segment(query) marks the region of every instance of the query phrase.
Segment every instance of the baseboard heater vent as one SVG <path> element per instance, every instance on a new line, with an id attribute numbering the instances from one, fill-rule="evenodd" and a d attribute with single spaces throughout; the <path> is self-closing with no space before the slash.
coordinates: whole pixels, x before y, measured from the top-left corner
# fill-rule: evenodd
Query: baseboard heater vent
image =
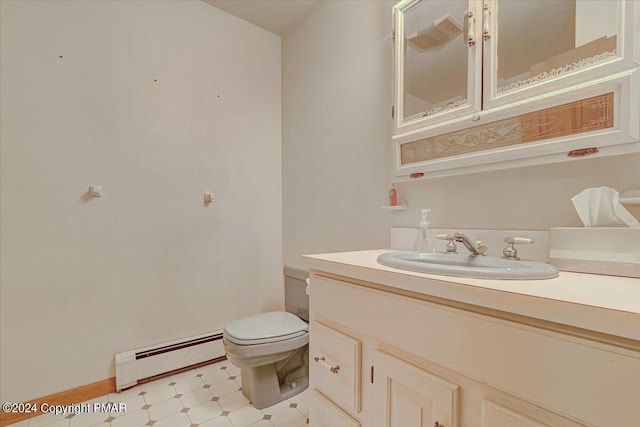
<path id="1" fill-rule="evenodd" d="M 121 391 L 146 380 L 153 379 L 171 373 L 222 359 L 225 355 L 222 343 L 222 331 L 215 332 L 164 343 L 151 347 L 136 349 L 115 354 L 116 390 Z"/>

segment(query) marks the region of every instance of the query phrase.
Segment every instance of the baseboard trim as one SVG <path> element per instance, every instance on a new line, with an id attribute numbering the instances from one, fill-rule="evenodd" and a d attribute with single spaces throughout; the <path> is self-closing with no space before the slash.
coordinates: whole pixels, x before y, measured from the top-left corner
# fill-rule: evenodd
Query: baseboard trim
<path id="1" fill-rule="evenodd" d="M 4 427 L 8 425 L 34 417 L 42 414 L 39 409 L 44 402 L 50 405 L 65 405 L 79 403 L 115 392 L 116 390 L 116 384 L 115 377 L 110 378 L 57 393 L 29 401 L 28 403 L 38 408 L 38 412 L 22 413 L 10 413 L 0 412 L 0 427 Z"/>

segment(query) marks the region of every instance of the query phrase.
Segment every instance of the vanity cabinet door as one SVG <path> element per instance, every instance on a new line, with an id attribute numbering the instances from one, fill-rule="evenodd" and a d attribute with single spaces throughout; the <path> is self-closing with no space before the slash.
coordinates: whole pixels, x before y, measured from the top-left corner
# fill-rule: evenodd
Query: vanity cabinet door
<path id="1" fill-rule="evenodd" d="M 481 22 L 482 1 L 476 0 L 402 0 L 394 6 L 394 26 L 393 35 L 395 51 L 395 91 L 394 120 L 396 133 L 403 133 L 413 129 L 433 126 L 448 120 L 479 112 L 481 108 L 481 67 L 482 41 L 478 39 Z"/>
<path id="2" fill-rule="evenodd" d="M 373 404 L 373 427 L 431 427 L 435 426 L 458 427 L 458 386 L 428 372 L 381 351 L 376 350 L 373 357 L 374 363 Z"/>

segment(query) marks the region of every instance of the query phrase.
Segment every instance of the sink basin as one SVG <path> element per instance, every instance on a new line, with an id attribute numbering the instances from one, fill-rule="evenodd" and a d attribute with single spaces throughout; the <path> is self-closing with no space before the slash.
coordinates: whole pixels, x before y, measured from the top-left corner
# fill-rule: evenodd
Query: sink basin
<path id="1" fill-rule="evenodd" d="M 400 252 L 391 252 L 380 255 L 377 260 L 379 264 L 400 269 L 424 273 L 470 278 L 520 280 L 547 279 L 558 276 L 558 270 L 552 265 L 536 261 L 510 260 L 489 256 L 474 256 L 466 254 L 431 253 L 422 253 L 411 251 L 402 251 Z"/>

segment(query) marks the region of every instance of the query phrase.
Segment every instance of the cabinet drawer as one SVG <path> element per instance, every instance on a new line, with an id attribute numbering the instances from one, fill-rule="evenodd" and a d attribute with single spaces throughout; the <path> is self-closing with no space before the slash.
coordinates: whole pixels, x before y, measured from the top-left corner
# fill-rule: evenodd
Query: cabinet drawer
<path id="1" fill-rule="evenodd" d="M 315 390 L 312 390 L 310 412 L 310 421 L 314 427 L 360 427 L 361 424 L 343 411 L 320 393 Z"/>
<path id="2" fill-rule="evenodd" d="M 360 376 L 361 368 L 361 342 L 334 329 L 316 322 L 312 322 L 310 336 L 310 375 L 311 385 L 321 392 L 346 409 L 356 412 L 360 412 L 361 392 Z"/>

